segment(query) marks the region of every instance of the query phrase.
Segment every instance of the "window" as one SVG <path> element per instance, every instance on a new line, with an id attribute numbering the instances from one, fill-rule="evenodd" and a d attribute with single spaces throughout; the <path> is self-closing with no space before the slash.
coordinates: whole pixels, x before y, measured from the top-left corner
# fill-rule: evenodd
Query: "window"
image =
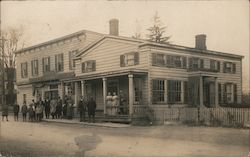
<path id="1" fill-rule="evenodd" d="M 157 53 L 153 53 L 152 56 L 152 65 L 161 66 L 171 67 L 176 68 L 186 68 L 186 57 L 170 55 L 168 55 Z"/>
<path id="2" fill-rule="evenodd" d="M 31 62 L 31 66 L 32 76 L 34 76 L 38 75 L 38 60 L 32 60 Z"/>
<path id="3" fill-rule="evenodd" d="M 231 62 L 224 62 L 223 67 L 223 72 L 226 73 L 236 73 L 236 64 Z"/>
<path id="4" fill-rule="evenodd" d="M 87 61 L 82 63 L 82 73 L 95 71 L 96 69 L 96 62 L 92 60 L 91 61 Z"/>
<path id="5" fill-rule="evenodd" d="M 237 103 L 237 84 L 234 84 L 234 102 Z"/>
<path id="6" fill-rule="evenodd" d="M 192 58 L 189 58 L 189 68 L 192 69 L 196 70 L 199 69 L 199 58 L 194 58 L 196 57 Z"/>
<path id="7" fill-rule="evenodd" d="M 164 84 L 164 80 L 152 80 L 152 87 L 153 85 L 152 91 L 153 103 L 162 102 L 164 102 L 165 98 L 164 100 L 164 91 L 165 91 L 164 87 L 165 89 Z"/>
<path id="8" fill-rule="evenodd" d="M 120 56 L 120 66 L 123 67 L 127 66 L 138 65 L 139 63 L 139 54 L 138 52 L 134 52 L 132 53 L 128 53 Z"/>
<path id="9" fill-rule="evenodd" d="M 219 83 L 218 86 L 218 98 L 219 104 L 222 104 L 223 102 L 222 95 L 222 91 L 223 85 Z"/>
<path id="10" fill-rule="evenodd" d="M 28 64 L 26 61 L 25 63 L 21 63 L 21 77 L 23 78 L 27 78 L 28 76 Z"/>
<path id="11" fill-rule="evenodd" d="M 42 59 L 43 67 L 43 72 L 49 72 L 50 70 L 50 57 L 46 57 Z"/>
<path id="12" fill-rule="evenodd" d="M 57 72 L 63 71 L 64 67 L 63 56 L 63 54 L 59 54 L 55 55 L 55 68 Z"/>
<path id="13" fill-rule="evenodd" d="M 181 81 L 169 80 L 168 81 L 168 102 L 171 103 L 176 103 L 181 102 Z"/>
<path id="14" fill-rule="evenodd" d="M 220 71 L 220 62 L 215 60 L 210 60 L 210 68 L 211 70 L 215 70 Z"/>
<path id="15" fill-rule="evenodd" d="M 184 83 L 184 103 L 188 103 L 188 85 L 187 81 L 182 82 Z"/>
<path id="16" fill-rule="evenodd" d="M 73 59 L 73 58 L 78 52 L 78 50 L 72 50 L 74 51 L 70 51 L 69 54 L 69 69 L 72 70 L 75 68 L 75 63 Z"/>
<path id="17" fill-rule="evenodd" d="M 232 93 L 233 95 L 232 90 L 232 84 L 230 83 L 228 83 L 224 85 L 224 102 L 226 103 L 230 103 L 234 102 L 232 100 L 232 95 L 233 97 Z"/>

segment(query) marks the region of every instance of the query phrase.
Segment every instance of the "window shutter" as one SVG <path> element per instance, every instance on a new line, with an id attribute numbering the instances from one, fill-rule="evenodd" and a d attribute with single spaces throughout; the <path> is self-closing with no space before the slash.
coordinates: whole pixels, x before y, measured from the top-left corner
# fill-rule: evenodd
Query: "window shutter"
<path id="1" fill-rule="evenodd" d="M 34 60 L 32 60 L 31 63 L 31 73 L 33 77 L 34 75 Z"/>
<path id="2" fill-rule="evenodd" d="M 152 65 L 157 65 L 157 54 L 156 53 L 152 53 Z"/>
<path id="3" fill-rule="evenodd" d="M 222 84 L 218 83 L 218 100 L 220 105 L 221 103 L 221 99 L 222 101 L 221 96 L 222 96 L 221 93 L 222 92 L 221 89 L 221 85 Z"/>
<path id="4" fill-rule="evenodd" d="M 55 70 L 58 71 L 58 55 L 55 55 Z"/>
<path id="5" fill-rule="evenodd" d="M 48 71 L 50 71 L 50 57 L 48 57 Z"/>
<path id="6" fill-rule="evenodd" d="M 235 73 L 236 73 L 236 64 L 234 63 L 232 63 L 233 68 L 232 66 L 232 72 Z"/>
<path id="7" fill-rule="evenodd" d="M 219 73 L 220 71 L 220 61 L 217 61 L 217 69 Z"/>
<path id="8" fill-rule="evenodd" d="M 226 84 L 224 84 L 222 85 L 223 91 L 223 100 L 222 98 L 223 101 L 221 102 L 226 103 L 227 102 L 226 91 Z"/>
<path id="9" fill-rule="evenodd" d="M 21 76 L 23 79 L 23 63 L 21 63 Z"/>
<path id="10" fill-rule="evenodd" d="M 92 61 L 92 71 L 96 71 L 96 62 L 94 61 Z"/>
<path id="11" fill-rule="evenodd" d="M 120 55 L 120 67 L 124 67 L 125 65 L 125 56 L 124 55 Z"/>
<path id="12" fill-rule="evenodd" d="M 202 59 L 200 59 L 200 68 L 203 69 L 204 69 L 204 60 Z"/>
<path id="13" fill-rule="evenodd" d="M 224 62 L 223 65 L 223 72 L 226 73 L 226 62 Z"/>
<path id="14" fill-rule="evenodd" d="M 186 57 L 182 57 L 182 67 L 185 68 L 187 67 L 187 58 Z"/>
<path id="15" fill-rule="evenodd" d="M 61 65 L 62 67 L 62 71 L 64 71 L 64 57 L 62 53 L 61 57 L 62 55 L 62 61 Z"/>
<path id="16" fill-rule="evenodd" d="M 189 58 L 189 69 L 192 69 L 193 67 L 193 58 Z"/>
<path id="17" fill-rule="evenodd" d="M 234 102 L 237 103 L 237 84 L 234 84 Z"/>
<path id="18" fill-rule="evenodd" d="M 45 70 L 45 65 L 44 58 L 42 58 L 42 65 L 43 73 Z"/>
<path id="19" fill-rule="evenodd" d="M 86 72 L 85 71 L 85 62 L 83 62 L 82 65 L 82 73 Z"/>
<path id="20" fill-rule="evenodd" d="M 140 53 L 136 52 L 134 54 L 134 65 L 138 65 L 139 63 L 139 54 Z"/>
<path id="21" fill-rule="evenodd" d="M 168 55 L 166 55 L 166 66 L 169 67 L 171 66 L 171 57 Z"/>

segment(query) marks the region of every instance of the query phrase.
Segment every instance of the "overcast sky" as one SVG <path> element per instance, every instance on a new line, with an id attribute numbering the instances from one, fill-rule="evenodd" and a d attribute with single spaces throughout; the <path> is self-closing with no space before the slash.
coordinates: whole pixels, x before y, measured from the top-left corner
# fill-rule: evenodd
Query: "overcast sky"
<path id="1" fill-rule="evenodd" d="M 207 49 L 237 54 L 245 56 L 243 63 L 243 90 L 246 91 L 249 87 L 249 0 L 215 1 L 171 1 L 44 1 L 7 1 L 1 2 L 1 16 L 2 28 L 13 27 L 18 27 L 22 26 L 24 29 L 24 34 L 25 46 L 29 46 L 84 29 L 107 34 L 109 30 L 108 23 L 109 19 L 114 18 L 118 18 L 120 35 L 129 37 L 133 35 L 136 30 L 141 32 L 145 36 L 146 30 L 152 23 L 152 17 L 157 10 L 162 21 L 167 27 L 166 33 L 172 36 L 171 40 L 173 44 L 194 47 L 194 35 L 203 33 L 207 35 Z"/>

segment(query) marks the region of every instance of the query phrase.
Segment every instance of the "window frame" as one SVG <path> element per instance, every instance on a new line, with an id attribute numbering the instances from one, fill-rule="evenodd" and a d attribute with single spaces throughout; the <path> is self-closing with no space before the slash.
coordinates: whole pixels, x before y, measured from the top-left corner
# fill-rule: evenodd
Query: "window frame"
<path id="1" fill-rule="evenodd" d="M 55 57 L 55 70 L 56 72 L 60 72 L 64 71 L 64 57 L 63 53 L 59 53 L 61 54 L 56 54 Z"/>
<path id="2" fill-rule="evenodd" d="M 131 52 L 127 53 L 120 55 L 120 67 L 125 67 L 137 65 L 139 64 L 139 52 Z"/>
<path id="3" fill-rule="evenodd" d="M 36 60 L 32 60 L 31 63 L 31 70 L 32 76 L 37 76 L 39 73 L 39 63 L 38 59 L 34 59 Z"/>
<path id="4" fill-rule="evenodd" d="M 23 78 L 27 78 L 28 76 L 28 62 L 24 62 L 22 63 L 21 64 L 21 77 Z"/>
<path id="5" fill-rule="evenodd" d="M 165 97 L 165 80 L 163 79 L 153 79 L 152 82 L 152 103 L 154 104 L 165 103 L 166 98 Z"/>
<path id="6" fill-rule="evenodd" d="M 43 59 L 43 64 L 42 62 L 43 66 L 43 73 L 50 72 L 51 71 L 50 64 L 50 57 L 49 56 L 47 57 L 43 57 L 42 61 Z"/>
<path id="7" fill-rule="evenodd" d="M 96 71 L 96 61 L 94 60 L 89 60 L 81 63 L 82 67 L 81 66 L 82 70 L 82 73 L 86 73 Z M 90 66 L 91 64 L 91 68 L 87 66 Z"/>

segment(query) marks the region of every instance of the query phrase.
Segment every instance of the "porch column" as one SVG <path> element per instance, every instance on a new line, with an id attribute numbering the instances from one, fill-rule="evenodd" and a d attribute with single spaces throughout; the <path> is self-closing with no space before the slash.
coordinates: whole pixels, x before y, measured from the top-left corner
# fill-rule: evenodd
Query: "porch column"
<path id="1" fill-rule="evenodd" d="M 85 80 L 81 81 L 81 95 L 85 100 L 85 95 L 86 97 L 85 92 L 85 81 L 83 81 Z"/>
<path id="2" fill-rule="evenodd" d="M 204 77 L 200 76 L 199 89 L 200 105 L 200 107 L 203 107 L 203 78 Z"/>
<path id="3" fill-rule="evenodd" d="M 107 78 L 103 78 L 103 99 L 104 111 L 104 115 L 106 115 L 106 104 L 107 90 Z"/>
<path id="4" fill-rule="evenodd" d="M 78 82 L 74 82 L 75 88 L 75 106 L 77 106 L 78 100 Z"/>
<path id="5" fill-rule="evenodd" d="M 184 104 L 184 81 L 181 81 L 181 103 Z"/>
<path id="6" fill-rule="evenodd" d="M 218 96 L 219 96 L 218 93 L 218 79 L 219 78 L 215 77 L 215 107 L 218 107 L 219 103 L 219 102 L 218 99 L 219 101 Z"/>
<path id="7" fill-rule="evenodd" d="M 133 78 L 133 74 L 129 74 L 128 76 L 129 80 L 129 115 L 131 116 L 133 112 L 133 108 L 134 98 L 134 91 Z"/>
<path id="8" fill-rule="evenodd" d="M 61 97 L 63 104 L 65 100 L 65 87 L 64 82 L 61 82 Z"/>

